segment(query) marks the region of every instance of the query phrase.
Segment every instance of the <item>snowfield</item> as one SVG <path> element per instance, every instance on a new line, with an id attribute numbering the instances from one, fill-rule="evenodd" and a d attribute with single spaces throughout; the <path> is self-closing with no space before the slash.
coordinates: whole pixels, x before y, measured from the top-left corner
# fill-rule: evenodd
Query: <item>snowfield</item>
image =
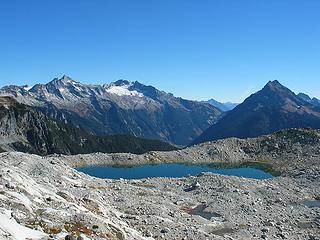
<path id="1" fill-rule="evenodd" d="M 143 97 L 144 95 L 135 90 L 129 90 L 130 85 L 124 85 L 120 86 L 111 86 L 105 90 L 107 91 L 107 92 L 121 96 L 132 96 Z"/>

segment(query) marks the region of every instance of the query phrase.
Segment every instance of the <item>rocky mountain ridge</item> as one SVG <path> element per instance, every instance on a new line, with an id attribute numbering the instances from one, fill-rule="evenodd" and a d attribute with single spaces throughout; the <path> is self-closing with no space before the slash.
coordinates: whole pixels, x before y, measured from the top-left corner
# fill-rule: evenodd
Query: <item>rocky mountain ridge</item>
<path id="1" fill-rule="evenodd" d="M 228 112 L 215 124 L 210 127 L 192 143 L 195 144 L 207 141 L 232 137 L 244 138 L 260 136 L 266 134 L 272 133 L 279 130 L 289 128 L 299 128 L 310 127 L 315 129 L 320 128 L 320 109 L 299 97 L 289 89 L 280 84 L 277 80 L 268 82 L 263 89 L 248 97 L 244 102 L 240 104 L 234 109 Z"/>
<path id="2" fill-rule="evenodd" d="M 85 130 L 90 133 L 101 136 L 117 134 L 128 134 L 136 136 L 154 139 L 159 139 L 173 143 L 177 145 L 186 145 L 199 135 L 212 124 L 216 121 L 221 114 L 220 110 L 207 103 L 187 100 L 175 97 L 171 94 L 160 91 L 153 87 L 144 85 L 138 82 L 131 82 L 124 80 L 120 80 L 111 84 L 97 85 L 90 85 L 79 83 L 66 75 L 59 79 L 57 78 L 46 84 L 37 84 L 32 87 L 7 86 L 0 89 L 0 95 L 5 96 L 11 96 L 21 103 L 38 108 L 42 112 L 54 119 L 70 123 Z"/>
<path id="3" fill-rule="evenodd" d="M 315 106 L 318 107 L 320 106 L 320 99 L 318 99 L 314 97 L 312 98 L 308 95 L 303 93 L 299 93 L 297 96 L 305 101 L 310 103 Z"/>

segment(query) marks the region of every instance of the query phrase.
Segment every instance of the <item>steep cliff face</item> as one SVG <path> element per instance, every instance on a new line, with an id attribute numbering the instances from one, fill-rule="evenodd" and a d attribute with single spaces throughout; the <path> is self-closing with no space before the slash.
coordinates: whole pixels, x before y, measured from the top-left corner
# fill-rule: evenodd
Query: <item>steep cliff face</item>
<path id="1" fill-rule="evenodd" d="M 176 148 L 169 144 L 156 140 L 142 139 L 127 135 L 119 135 L 104 137 L 99 137 L 91 135 L 82 130 L 69 125 L 52 120 L 42 113 L 30 107 L 18 103 L 13 99 L 0 97 L 0 147 L 2 151 L 9 150 L 15 150 L 25 152 L 35 153 L 45 155 L 54 153 L 71 154 L 98 152 L 124 152 L 141 153 L 152 150 L 171 150 Z"/>
<path id="2" fill-rule="evenodd" d="M 50 134 L 50 130 L 48 126 L 49 120 L 46 116 L 39 112 L 33 110 L 19 103 L 8 105 L 3 103 L 0 107 L 0 140 L 1 148 L 5 150 L 8 149 L 13 149 L 25 151 L 49 153 L 51 148 L 50 144 L 51 140 L 49 138 Z"/>
<path id="3" fill-rule="evenodd" d="M 128 134 L 141 137 L 164 140 L 179 145 L 187 145 L 218 119 L 222 111 L 207 103 L 203 102 L 191 101 L 175 97 L 172 94 L 160 91 L 152 86 L 147 86 L 137 82 L 131 82 L 124 80 L 120 80 L 113 83 L 101 85 L 89 85 L 80 83 L 73 80 L 67 76 L 63 76 L 62 78 L 53 80 L 46 84 L 37 84 L 31 88 L 27 87 L 9 86 L 3 87 L 0 91 L 0 95 L 10 95 L 20 102 L 31 106 L 36 107 L 48 116 L 57 120 L 70 123 L 83 129 L 90 133 L 101 136 L 116 134 Z"/>

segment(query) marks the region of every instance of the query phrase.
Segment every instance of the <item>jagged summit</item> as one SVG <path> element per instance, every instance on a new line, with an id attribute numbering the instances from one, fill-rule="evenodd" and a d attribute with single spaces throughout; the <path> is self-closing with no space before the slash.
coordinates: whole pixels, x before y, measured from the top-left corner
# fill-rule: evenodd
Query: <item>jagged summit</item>
<path id="1" fill-rule="evenodd" d="M 279 85 L 277 86 L 281 85 L 282 86 L 280 82 L 277 80 L 269 80 L 271 81 L 267 81 L 269 82 L 265 85 L 270 86 L 276 86 Z"/>
<path id="2" fill-rule="evenodd" d="M 262 90 L 262 91 L 266 91 L 281 92 L 292 92 L 289 89 L 284 86 L 277 80 L 272 80 L 274 81 L 269 81 L 264 87 Z"/>
<path id="3" fill-rule="evenodd" d="M 77 84 L 77 85 L 81 84 L 81 83 L 74 80 L 70 77 L 66 75 L 64 75 L 60 78 L 54 78 L 53 80 L 46 84 L 45 85 L 63 86 L 65 86 Z"/>
<path id="4" fill-rule="evenodd" d="M 52 80 L 53 81 L 58 80 L 64 82 L 70 82 L 74 81 L 71 77 L 65 74 L 60 78 L 57 77 Z"/>
<path id="5" fill-rule="evenodd" d="M 61 79 L 70 80 L 72 80 L 72 78 L 65 74 L 64 74 Z"/>
<path id="6" fill-rule="evenodd" d="M 118 86 L 129 85 L 133 83 L 134 82 L 132 82 L 128 80 L 120 79 L 116 81 L 110 84 L 112 84 Z"/>

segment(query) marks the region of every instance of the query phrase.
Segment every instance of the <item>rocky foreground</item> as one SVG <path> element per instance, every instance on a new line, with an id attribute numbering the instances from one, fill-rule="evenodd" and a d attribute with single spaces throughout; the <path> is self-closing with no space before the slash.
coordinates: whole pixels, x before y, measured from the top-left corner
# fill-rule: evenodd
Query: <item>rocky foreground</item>
<path id="1" fill-rule="evenodd" d="M 320 144 L 318 132 L 306 130 L 294 130 L 253 140 L 244 140 L 230 139 L 220 143 L 214 142 L 172 153 L 170 160 L 183 161 L 176 156 L 193 155 L 206 160 L 202 162 L 213 161 L 238 162 L 251 156 L 248 160 L 259 159 L 264 153 L 264 160 L 283 172 L 282 176 L 266 180 L 256 180 L 210 174 L 202 174 L 198 176 L 177 179 L 167 178 L 159 178 L 136 180 L 109 180 L 94 178 L 77 171 L 70 166 L 122 162 L 121 159 L 126 159 L 125 163 L 141 163 L 140 159 L 149 159 L 149 162 L 158 162 L 161 156 L 170 156 L 158 152 L 142 155 L 105 155 L 101 154 L 70 156 L 54 156 L 44 157 L 14 152 L 0 154 L 0 239 L 77 239 L 141 239 L 296 239 L 304 239 L 311 240 L 320 239 L 320 171 L 318 155 Z M 238 154 L 235 149 L 242 149 Z M 183 160 L 195 159 L 187 157 Z M 261 148 L 264 143 L 265 149 Z"/>

